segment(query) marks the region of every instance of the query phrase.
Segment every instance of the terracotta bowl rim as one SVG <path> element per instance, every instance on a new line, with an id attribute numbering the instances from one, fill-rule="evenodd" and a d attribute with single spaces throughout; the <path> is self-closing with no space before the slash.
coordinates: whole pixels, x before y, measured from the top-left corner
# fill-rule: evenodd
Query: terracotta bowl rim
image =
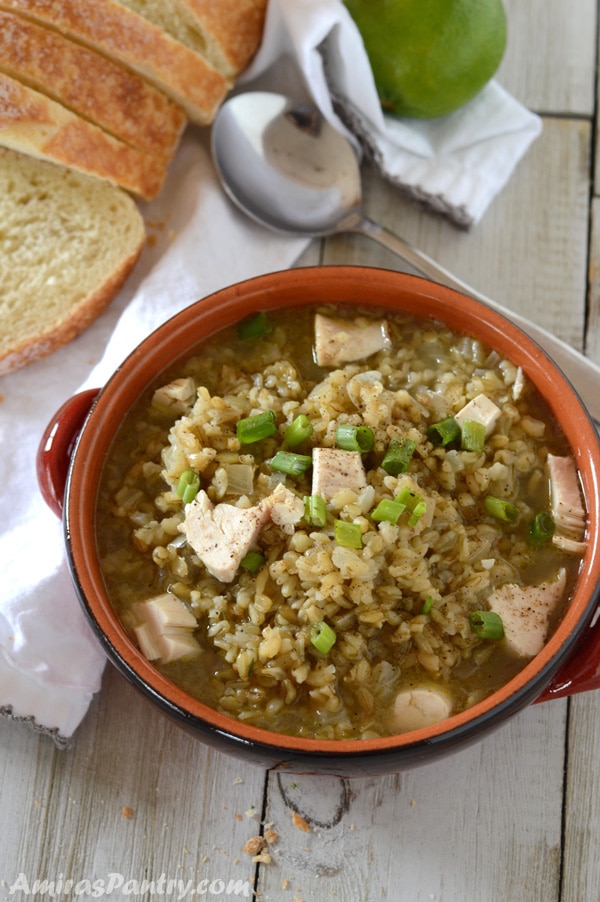
<path id="1" fill-rule="evenodd" d="M 420 277 L 372 267 L 334 265 L 298 268 L 271 273 L 231 285 L 189 305 L 148 335 L 115 371 L 97 397 L 77 441 L 70 468 L 65 499 L 65 531 L 69 563 L 80 599 L 93 627 L 116 666 L 161 707 L 192 726 L 196 724 L 233 741 L 251 746 L 318 756 L 362 756 L 445 741 L 452 743 L 456 736 L 515 712 L 536 698 L 576 644 L 594 614 L 600 577 L 600 485 L 600 443 L 591 419 L 572 385 L 544 351 L 506 316 L 466 296 Z M 484 701 L 431 727 L 380 739 L 326 740 L 299 738 L 254 727 L 216 711 L 185 693 L 160 674 L 144 657 L 127 635 L 103 590 L 95 552 L 95 539 L 89 519 L 96 498 L 89 499 L 89 464 L 110 439 L 97 439 L 108 418 L 114 420 L 134 385 L 137 391 L 176 359 L 168 351 L 181 338 L 184 358 L 200 340 L 197 335 L 186 347 L 184 338 L 196 322 L 203 324 L 204 337 L 242 318 L 252 309 L 279 307 L 283 291 L 290 306 L 316 304 L 325 287 L 353 296 L 360 292 L 397 292 L 426 312 L 437 311 L 437 317 L 460 331 L 456 319 L 465 320 L 464 331 L 482 338 L 493 347 L 511 347 L 510 357 L 525 370 L 560 419 L 578 463 L 584 487 L 589 519 L 588 543 L 573 600 L 561 624 L 540 653 L 511 681 Z M 360 303 L 364 306 L 387 307 L 386 302 L 366 294 Z M 341 298 L 336 302 L 355 305 L 359 301 Z M 263 301 L 257 308 L 249 306 L 259 298 Z M 310 287 L 310 296 L 299 295 Z"/>

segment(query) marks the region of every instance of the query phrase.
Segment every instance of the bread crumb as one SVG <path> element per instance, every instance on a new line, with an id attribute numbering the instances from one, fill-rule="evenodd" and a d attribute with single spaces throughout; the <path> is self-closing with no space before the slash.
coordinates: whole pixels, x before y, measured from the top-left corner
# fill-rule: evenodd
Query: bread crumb
<path id="1" fill-rule="evenodd" d="M 286 890 L 289 886 L 289 881 L 286 877 L 282 882 L 282 889 Z"/>
<path id="2" fill-rule="evenodd" d="M 415 801 L 414 799 L 410 801 L 410 805 L 411 807 L 415 807 L 417 803 L 416 804 L 416 799 Z"/>
<path id="3" fill-rule="evenodd" d="M 267 844 L 271 845 L 277 841 L 279 837 L 277 833 L 274 830 L 270 829 L 265 831 L 265 839 Z"/>
<path id="4" fill-rule="evenodd" d="M 133 816 L 133 809 L 129 806 L 125 805 L 122 809 L 122 816 L 129 819 Z"/>
<path id="5" fill-rule="evenodd" d="M 239 776 L 234 778 L 233 783 L 234 785 L 241 784 L 244 782 L 242 777 L 241 779 Z"/>
<path id="6" fill-rule="evenodd" d="M 257 813 L 256 809 L 254 805 L 251 805 L 249 809 L 245 812 L 246 817 L 250 818 L 255 817 Z"/>
<path id="7" fill-rule="evenodd" d="M 270 854 L 266 851 L 262 851 L 261 853 L 252 857 L 252 861 L 266 864 L 270 864 L 272 861 Z"/>
<path id="8" fill-rule="evenodd" d="M 262 851 L 265 845 L 265 837 L 258 835 L 248 839 L 244 846 L 242 850 L 245 854 L 255 855 Z"/>
<path id="9" fill-rule="evenodd" d="M 295 827 L 306 832 L 310 832 L 310 827 L 304 818 L 301 817 L 297 812 L 293 811 L 292 814 L 292 821 Z"/>
<path id="10" fill-rule="evenodd" d="M 242 819 L 242 815 L 240 813 L 236 813 L 235 816 L 236 820 L 241 821 Z"/>

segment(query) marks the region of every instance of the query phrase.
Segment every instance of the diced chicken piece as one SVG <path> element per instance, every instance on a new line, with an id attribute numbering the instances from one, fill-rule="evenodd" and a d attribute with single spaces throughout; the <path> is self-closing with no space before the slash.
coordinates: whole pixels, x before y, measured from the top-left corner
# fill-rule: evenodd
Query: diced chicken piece
<path id="1" fill-rule="evenodd" d="M 389 721 L 391 729 L 401 732 L 406 732 L 429 726 L 444 720 L 452 714 L 452 702 L 446 694 L 436 689 L 423 687 L 399 692 L 394 702 Z"/>
<path id="2" fill-rule="evenodd" d="M 360 453 L 358 452 L 327 448 L 314 448 L 313 453 L 313 465 L 312 494 L 321 496 L 326 500 L 331 499 L 339 490 L 350 489 L 358 494 L 367 486 L 366 476 Z"/>
<path id="3" fill-rule="evenodd" d="M 262 504 L 269 512 L 271 521 L 283 529 L 283 531 L 290 534 L 294 531 L 294 527 L 302 518 L 304 514 L 304 503 L 302 499 L 291 491 L 283 484 L 279 484 L 271 495 L 264 499 Z"/>
<path id="4" fill-rule="evenodd" d="M 489 597 L 489 607 L 502 618 L 507 648 L 514 654 L 523 657 L 533 657 L 541 651 L 546 641 L 550 617 L 560 602 L 564 592 L 566 583 L 566 570 L 562 568 L 553 582 L 547 582 L 534 586 L 523 587 L 515 584 L 507 584 L 495 590 Z"/>
<path id="5" fill-rule="evenodd" d="M 261 503 L 250 508 L 240 508 L 223 502 L 214 507 L 205 491 L 201 490 L 193 501 L 186 508 L 185 520 L 180 529 L 186 534 L 187 540 L 204 564 L 207 570 L 217 579 L 223 582 L 231 582 L 234 578 L 241 562 L 246 554 L 256 543 L 261 529 L 269 519 L 270 513 L 269 507 Z"/>
<path id="6" fill-rule="evenodd" d="M 364 324 L 330 318 L 321 314 L 315 314 L 315 355 L 317 363 L 321 366 L 337 366 L 343 363 L 353 361 L 365 359 L 378 351 L 391 347 L 388 325 L 384 320 Z"/>
<path id="7" fill-rule="evenodd" d="M 553 516 L 556 524 L 557 532 L 557 539 L 562 535 L 577 542 L 583 540 L 586 523 L 586 516 L 580 490 L 578 472 L 573 458 L 557 456 L 548 454 L 548 469 L 550 480 L 551 503 Z"/>
<path id="8" fill-rule="evenodd" d="M 136 611 L 139 622 L 134 630 L 140 649 L 148 660 L 159 660 L 163 663 L 168 663 L 183 657 L 191 657 L 200 653 L 200 647 L 192 634 L 198 625 L 196 619 L 183 602 L 170 593 L 164 593 L 138 605 Z"/>
<path id="9" fill-rule="evenodd" d="M 461 425 L 466 420 L 477 422 L 485 426 L 486 432 L 486 437 L 490 435 L 501 414 L 501 409 L 484 394 L 479 394 L 463 407 L 459 412 L 455 414 L 454 419 Z"/>

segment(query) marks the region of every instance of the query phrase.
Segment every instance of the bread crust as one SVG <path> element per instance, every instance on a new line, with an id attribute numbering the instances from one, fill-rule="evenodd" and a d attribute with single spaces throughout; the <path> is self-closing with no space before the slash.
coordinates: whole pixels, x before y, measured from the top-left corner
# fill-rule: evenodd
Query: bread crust
<path id="1" fill-rule="evenodd" d="M 136 13 L 114 0 L 0 0 L 0 9 L 20 12 L 129 66 L 167 94 L 184 108 L 191 121 L 202 125 L 210 123 L 231 85 L 230 81 L 197 54 Z"/>
<path id="2" fill-rule="evenodd" d="M 244 69 L 258 48 L 262 37 L 267 5 L 267 0 L 178 0 L 181 7 L 185 9 L 195 22 L 200 31 L 204 34 L 214 56 L 215 61 L 228 76 L 234 77 Z"/>
<path id="3" fill-rule="evenodd" d="M 0 70 L 54 100 L 128 144 L 157 158 L 165 165 L 171 161 L 187 120 L 182 108 L 136 73 L 122 65 L 53 31 L 18 14 L 0 10 Z"/>
<path id="4" fill-rule="evenodd" d="M 127 190 L 144 200 L 150 200 L 158 195 L 166 177 L 166 168 L 155 158 L 119 141 L 47 97 L 0 72 L 0 145 L 44 159 L 63 164 L 90 175 L 106 180 Z"/>

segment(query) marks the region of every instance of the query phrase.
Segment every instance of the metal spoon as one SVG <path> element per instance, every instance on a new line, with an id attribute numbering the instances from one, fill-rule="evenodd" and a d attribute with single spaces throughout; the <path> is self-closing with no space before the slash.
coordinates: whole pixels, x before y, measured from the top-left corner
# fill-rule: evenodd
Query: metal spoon
<path id="1" fill-rule="evenodd" d="M 356 232 L 367 236 L 396 254 L 425 276 L 472 297 L 507 315 L 550 355 L 576 387 L 593 418 L 600 423 L 600 367 L 541 327 L 494 301 L 458 279 L 428 256 L 367 217 L 363 212 L 360 167 L 352 144 L 328 123 L 317 108 L 307 102 L 295 101 L 277 93 L 257 91 L 234 96 L 221 107 L 212 128 L 212 154 L 219 178 L 228 196 L 251 218 L 272 230 L 298 236 L 315 237 L 344 232 Z"/>

